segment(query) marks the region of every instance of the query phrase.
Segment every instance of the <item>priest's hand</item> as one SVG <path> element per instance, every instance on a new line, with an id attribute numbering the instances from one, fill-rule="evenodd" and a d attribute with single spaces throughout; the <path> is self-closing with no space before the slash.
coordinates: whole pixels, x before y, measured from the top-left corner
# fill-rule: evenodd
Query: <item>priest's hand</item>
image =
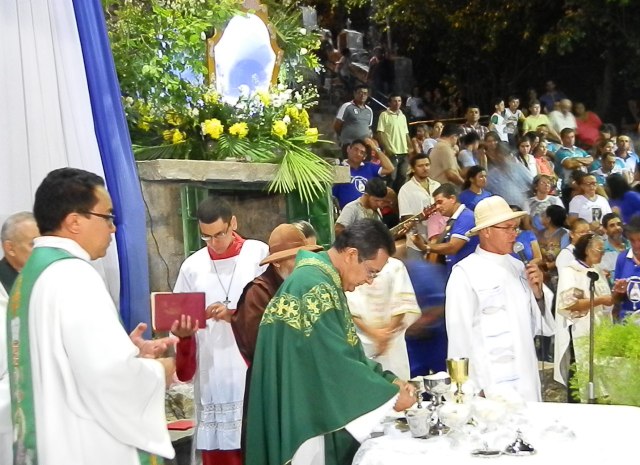
<path id="1" fill-rule="evenodd" d="M 416 395 L 415 388 L 409 383 L 400 380 L 396 380 L 393 382 L 399 386 L 399 395 L 397 400 L 394 406 L 394 411 L 403 411 L 413 406 L 416 401 Z"/>
<path id="2" fill-rule="evenodd" d="M 213 319 L 217 321 L 221 320 L 229 322 L 231 321 L 231 316 L 233 312 L 225 305 L 221 302 L 217 302 L 210 305 L 206 308 L 206 312 L 207 318 Z"/>
<path id="3" fill-rule="evenodd" d="M 171 333 L 181 339 L 192 337 L 196 333 L 198 329 L 198 321 L 196 320 L 192 323 L 191 317 L 187 315 L 181 315 L 180 320 L 176 320 L 173 324 L 171 328 Z"/>
<path id="4" fill-rule="evenodd" d="M 175 358 L 171 357 L 166 358 L 159 358 L 155 360 L 159 361 L 162 365 L 165 373 L 165 380 L 166 386 L 170 386 L 173 381 L 173 375 L 175 374 L 176 368 Z"/>
<path id="5" fill-rule="evenodd" d="M 543 296 L 543 274 L 538 265 L 530 262 L 526 266 L 525 271 L 527 279 L 531 288 L 536 299 L 541 299 Z"/>
<path id="6" fill-rule="evenodd" d="M 143 333 L 147 330 L 147 325 L 144 323 L 139 323 L 129 336 L 131 340 L 139 350 L 139 357 L 148 358 L 156 358 L 163 354 L 166 351 L 168 346 L 172 344 L 171 338 L 169 337 L 147 340 L 143 339 Z"/>

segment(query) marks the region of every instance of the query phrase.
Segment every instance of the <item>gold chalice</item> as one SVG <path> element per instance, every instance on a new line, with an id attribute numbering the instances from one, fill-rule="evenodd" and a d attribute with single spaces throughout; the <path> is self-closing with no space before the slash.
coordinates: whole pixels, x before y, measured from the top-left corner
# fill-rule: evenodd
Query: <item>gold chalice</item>
<path id="1" fill-rule="evenodd" d="M 457 388 L 455 394 L 456 403 L 463 403 L 463 396 L 462 385 L 468 380 L 469 358 L 450 358 L 446 360 L 447 364 L 447 369 L 452 381 L 455 383 Z"/>

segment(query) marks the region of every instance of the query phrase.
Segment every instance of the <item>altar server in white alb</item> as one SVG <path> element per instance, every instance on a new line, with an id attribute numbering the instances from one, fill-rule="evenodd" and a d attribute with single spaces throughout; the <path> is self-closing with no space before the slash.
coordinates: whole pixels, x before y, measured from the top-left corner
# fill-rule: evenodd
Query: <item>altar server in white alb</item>
<path id="1" fill-rule="evenodd" d="M 269 253 L 267 244 L 254 240 L 246 240 L 236 233 L 237 221 L 228 202 L 220 198 L 208 197 L 198 206 L 197 215 L 202 239 L 207 245 L 184 261 L 173 292 L 206 292 L 207 327 L 194 333 L 193 329 L 181 327 L 173 333 L 179 337 L 176 362 L 178 378 L 183 381 L 191 380 L 195 374 L 194 393 L 196 409 L 197 430 L 195 434 L 195 447 L 202 452 L 203 465 L 242 465 L 240 446 L 244 390 L 247 365 L 237 346 L 230 322 L 232 314 L 245 286 L 265 271 L 266 265 L 260 267 L 260 263 Z"/>
<path id="2" fill-rule="evenodd" d="M 36 238 L 32 254 L 14 283 L 10 297 L 7 315 L 9 334 L 12 417 L 14 429 L 14 464 L 64 465 L 75 464 L 112 465 L 135 465 L 151 463 L 151 453 L 172 459 L 174 453 L 166 425 L 165 402 L 166 381 L 174 372 L 174 359 L 148 359 L 166 348 L 166 340 L 144 346 L 137 330 L 135 339 L 126 334 L 104 281 L 90 262 L 104 256 L 115 231 L 112 202 L 100 176 L 79 169 L 63 168 L 49 173 L 37 190 L 35 196 L 34 215 L 42 237 Z"/>
<path id="3" fill-rule="evenodd" d="M 553 294 L 543 283 L 543 274 L 535 264 L 526 264 L 510 255 L 518 233 L 519 218 L 525 212 L 512 212 L 504 198 L 493 196 L 479 202 L 474 212 L 476 225 L 468 234 L 478 234 L 480 243 L 475 252 L 454 266 L 446 288 L 446 323 L 448 338 L 448 357 L 469 357 L 469 377 L 479 389 L 484 390 L 496 386 L 509 386 L 519 393 L 525 401 L 541 401 L 541 388 L 533 336 L 542 334 L 548 336 L 553 335 L 554 325 L 551 309 Z"/>
<path id="4" fill-rule="evenodd" d="M 391 257 L 370 284 L 366 283 L 358 287 L 353 291 L 346 293 L 350 311 L 366 355 L 381 364 L 384 369 L 392 372 L 401 379 L 410 379 L 409 359 L 405 339 L 405 333 L 408 327 L 420 317 L 421 313 L 409 275 L 402 261 Z"/>

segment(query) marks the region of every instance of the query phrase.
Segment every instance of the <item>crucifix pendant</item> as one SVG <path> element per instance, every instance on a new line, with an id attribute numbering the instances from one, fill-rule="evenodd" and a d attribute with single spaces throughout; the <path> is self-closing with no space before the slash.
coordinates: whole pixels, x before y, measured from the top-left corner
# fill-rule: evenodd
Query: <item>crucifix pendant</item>
<path id="1" fill-rule="evenodd" d="M 230 302 L 229 298 L 228 300 L 228 295 L 222 303 L 223 303 L 227 308 Z"/>

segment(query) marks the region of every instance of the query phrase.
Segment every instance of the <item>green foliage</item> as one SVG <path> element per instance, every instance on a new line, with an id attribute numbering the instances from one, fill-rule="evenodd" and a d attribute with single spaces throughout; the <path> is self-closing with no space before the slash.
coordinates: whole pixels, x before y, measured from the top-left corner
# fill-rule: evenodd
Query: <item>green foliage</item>
<path id="1" fill-rule="evenodd" d="M 640 406 L 640 326 L 632 321 L 627 321 L 623 324 L 602 323 L 595 328 L 594 361 L 594 380 L 600 396 L 604 389 L 604 396 L 599 398 L 599 402 L 616 404 Z M 576 372 L 570 381 L 570 385 L 576 390 L 581 389 L 583 398 L 589 375 L 587 362 L 576 366 Z M 588 337 L 577 339 L 576 344 L 578 349 L 588 353 Z"/>
<path id="2" fill-rule="evenodd" d="M 108 31 L 136 159 L 147 160 L 166 158 L 212 160 L 231 158 L 244 161 L 281 163 L 280 170 L 270 188 L 277 192 L 289 192 L 297 188 L 302 198 L 308 201 L 321 194 L 331 182 L 330 166 L 309 150 L 318 140 L 317 128 L 310 128 L 307 110 L 318 102 L 315 88 L 303 88 L 296 92 L 283 86 L 269 94 L 245 96 L 232 105 L 223 101 L 207 83 L 206 39 L 228 22 L 234 15 L 241 14 L 241 0 L 103 0 Z M 284 55 L 279 76 L 279 82 L 294 84 L 297 89 L 305 74 L 319 66 L 317 57 L 311 52 L 319 47 L 319 37 L 301 27 L 301 14 L 292 1 L 281 3 L 272 2 L 268 5 L 271 22 L 279 45 Z"/>

